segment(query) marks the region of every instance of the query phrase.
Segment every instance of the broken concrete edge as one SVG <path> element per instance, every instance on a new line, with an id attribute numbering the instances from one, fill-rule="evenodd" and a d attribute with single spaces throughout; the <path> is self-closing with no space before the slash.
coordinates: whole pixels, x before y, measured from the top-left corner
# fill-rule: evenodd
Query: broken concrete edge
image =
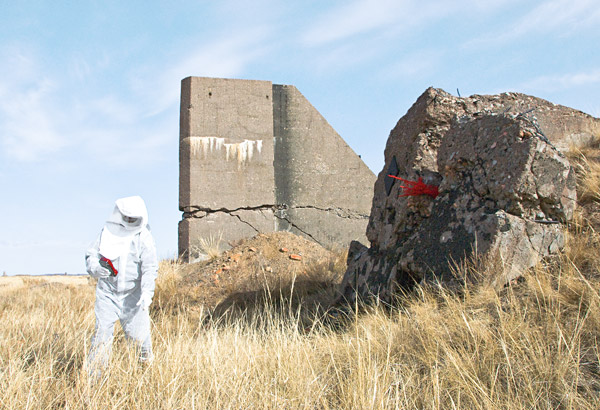
<path id="1" fill-rule="evenodd" d="M 555 110 L 564 109 L 582 116 L 588 119 L 597 120 L 597 118 L 590 114 L 574 108 L 552 102 L 543 98 L 517 92 L 505 92 L 497 94 L 476 94 L 466 97 L 456 97 L 460 99 L 488 99 L 498 97 L 501 99 L 505 97 L 509 98 L 515 101 L 527 101 L 532 107 L 521 111 L 521 114 L 526 114 L 534 111 L 542 104 L 541 108 L 545 110 Z M 498 111 L 498 113 L 504 113 L 509 112 L 515 107 L 512 106 Z M 445 91 L 439 88 L 429 87 L 435 90 L 445 92 Z"/>

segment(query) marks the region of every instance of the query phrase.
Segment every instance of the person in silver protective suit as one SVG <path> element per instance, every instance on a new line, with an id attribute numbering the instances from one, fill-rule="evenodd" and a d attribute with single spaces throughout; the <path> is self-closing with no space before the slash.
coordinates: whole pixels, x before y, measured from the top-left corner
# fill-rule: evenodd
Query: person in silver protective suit
<path id="1" fill-rule="evenodd" d="M 96 240 L 88 249 L 85 256 L 87 272 L 97 279 L 95 308 L 96 324 L 88 359 L 89 373 L 98 377 L 108 364 L 112 347 L 114 324 L 119 320 L 127 338 L 138 344 L 141 362 L 151 362 L 153 358 L 148 308 L 152 302 L 157 274 L 158 266 L 155 243 L 148 224 L 148 215 L 146 206 L 142 198 L 138 196 L 117 199 L 113 211 Z"/>

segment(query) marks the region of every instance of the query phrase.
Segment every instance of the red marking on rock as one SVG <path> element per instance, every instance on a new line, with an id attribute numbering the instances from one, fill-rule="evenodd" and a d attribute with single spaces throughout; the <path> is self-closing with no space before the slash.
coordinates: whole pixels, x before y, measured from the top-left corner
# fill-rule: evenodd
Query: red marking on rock
<path id="1" fill-rule="evenodd" d="M 415 196 L 420 195 L 427 195 L 435 199 L 439 194 L 438 186 L 434 185 L 425 184 L 420 176 L 417 181 L 412 181 L 401 178 L 390 174 L 388 176 L 402 181 L 407 184 L 399 186 L 403 189 L 403 193 L 399 197 Z"/>

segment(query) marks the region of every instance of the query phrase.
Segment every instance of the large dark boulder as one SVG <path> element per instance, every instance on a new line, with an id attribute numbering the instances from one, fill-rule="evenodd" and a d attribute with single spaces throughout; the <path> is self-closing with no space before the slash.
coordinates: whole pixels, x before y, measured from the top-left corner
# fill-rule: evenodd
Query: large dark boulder
<path id="1" fill-rule="evenodd" d="M 563 152 L 571 145 L 584 143 L 600 133 L 600 120 L 578 111 L 534 97 L 515 93 L 487 96 L 455 97 L 441 90 L 428 88 L 391 132 L 385 150 L 385 166 L 377 178 L 367 233 L 370 244 L 369 249 L 356 243 L 350 248 L 347 271 L 342 284 L 342 297 L 352 302 L 357 296 L 366 299 L 375 296 L 387 301 L 399 287 L 410 287 L 416 283 L 433 282 L 452 287 L 465 280 L 457 274 L 456 266 L 466 259 L 494 259 L 500 262 L 499 269 L 486 271 L 486 276 L 478 278 L 499 287 L 536 264 L 542 258 L 561 249 L 564 244 L 564 223 L 571 220 L 576 203 L 575 176 Z M 424 183 L 438 187 L 439 195 L 402 196 L 404 182 L 388 177 L 389 173 L 414 182 L 421 178 Z"/>

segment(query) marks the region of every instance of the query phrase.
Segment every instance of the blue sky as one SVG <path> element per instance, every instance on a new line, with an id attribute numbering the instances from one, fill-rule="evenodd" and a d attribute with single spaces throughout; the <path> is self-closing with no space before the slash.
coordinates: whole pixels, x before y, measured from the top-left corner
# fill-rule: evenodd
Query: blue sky
<path id="1" fill-rule="evenodd" d="M 461 96 L 515 91 L 527 93 L 600 116 L 600 3 L 596 0 L 560 0 L 538 1 L 496 0 L 482 1 L 468 0 L 222 1 L 0 1 L 0 274 L 84 273 L 83 255 L 88 244 L 97 236 L 117 197 L 139 194 L 146 200 L 160 258 L 174 257 L 177 249 L 178 195 L 178 141 L 180 80 L 190 75 L 264 80 L 296 86 L 377 174 L 383 166 L 383 151 L 389 132 L 426 87 L 433 86 Z"/>

